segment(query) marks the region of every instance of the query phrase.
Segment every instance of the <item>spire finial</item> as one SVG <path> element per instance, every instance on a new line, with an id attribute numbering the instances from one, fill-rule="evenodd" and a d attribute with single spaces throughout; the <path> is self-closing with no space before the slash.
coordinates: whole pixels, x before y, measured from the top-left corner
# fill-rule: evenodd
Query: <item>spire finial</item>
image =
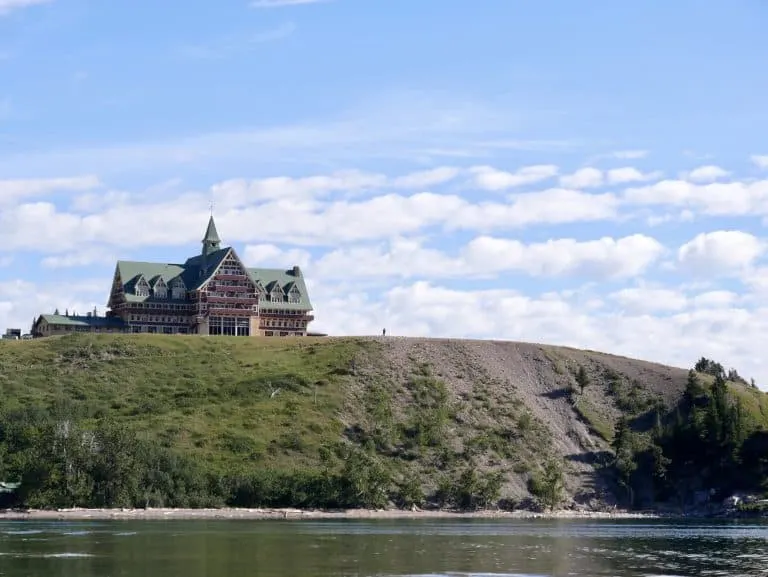
<path id="1" fill-rule="evenodd" d="M 215 202 L 212 198 L 209 203 L 210 215 L 212 218 L 214 214 L 215 205 Z"/>

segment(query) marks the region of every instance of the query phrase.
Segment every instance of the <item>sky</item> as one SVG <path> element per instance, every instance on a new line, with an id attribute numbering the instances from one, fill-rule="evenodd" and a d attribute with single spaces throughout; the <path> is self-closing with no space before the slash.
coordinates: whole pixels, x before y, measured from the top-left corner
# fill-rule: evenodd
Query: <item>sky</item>
<path id="1" fill-rule="evenodd" d="M 29 327 L 34 315 L 55 310 L 104 311 L 116 259 L 178 262 L 199 252 L 212 201 L 220 235 L 250 266 L 303 267 L 316 315 L 312 329 L 335 335 L 380 334 L 505 339 L 583 347 L 690 368 L 701 355 L 712 358 L 767 387 L 768 249 L 764 228 L 768 217 L 768 34 L 768 4 L 761 0 L 647 0 L 643 2 L 536 0 L 198 0 L 0 0 L 0 327 Z"/>

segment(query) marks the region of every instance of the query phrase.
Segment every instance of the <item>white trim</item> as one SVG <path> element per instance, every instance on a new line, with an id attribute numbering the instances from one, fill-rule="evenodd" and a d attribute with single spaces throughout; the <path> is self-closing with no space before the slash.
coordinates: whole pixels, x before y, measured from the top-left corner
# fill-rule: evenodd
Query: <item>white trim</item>
<path id="1" fill-rule="evenodd" d="M 136 282 L 134 290 L 134 295 L 141 297 L 149 297 L 151 288 L 148 282 L 142 273 Z M 146 291 L 143 290 L 139 290 L 143 288 L 142 283 L 146 286 Z"/>
<path id="2" fill-rule="evenodd" d="M 241 272 L 236 274 L 243 274 L 251 285 L 251 286 L 255 291 L 255 281 L 251 276 L 247 268 L 231 246 L 227 251 L 227 252 L 221 260 L 218 266 L 209 274 L 207 276 L 206 280 L 200 286 L 198 290 L 203 290 L 207 288 L 208 283 L 210 283 L 212 278 L 219 274 L 227 274 L 219 272 L 227 259 L 231 258 L 238 263 Z"/>

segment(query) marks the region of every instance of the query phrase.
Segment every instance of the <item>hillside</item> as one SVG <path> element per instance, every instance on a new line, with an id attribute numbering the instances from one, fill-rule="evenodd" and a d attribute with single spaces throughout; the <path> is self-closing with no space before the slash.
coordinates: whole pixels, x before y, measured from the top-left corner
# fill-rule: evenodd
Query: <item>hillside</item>
<path id="1" fill-rule="evenodd" d="M 186 506 L 210 504 L 385 505 L 389 499 L 404 506 L 426 500 L 446 504 L 459 486 L 465 495 L 452 501 L 479 506 L 497 502 L 525 505 L 533 495 L 546 502 L 547 488 L 563 482 L 562 501 L 593 505 L 614 503 L 621 492 L 611 470 L 611 445 L 618 420 L 627 416 L 634 431 L 649 431 L 659 415 L 669 415 L 682 400 L 689 371 L 596 352 L 511 342 L 394 338 L 249 339 L 220 337 L 78 335 L 24 342 L 0 342 L 0 388 L 2 395 L 0 434 L 0 478 L 22 477 L 29 488 L 34 478 L 51 477 L 35 490 L 24 494 L 28 504 L 46 506 L 88 503 L 96 492 L 106 504 L 130 503 L 140 498 L 148 504 Z M 752 431 L 768 425 L 768 396 L 750 387 L 731 382 L 731 391 L 744 401 Z M 133 480 L 98 481 L 96 470 L 105 478 L 123 467 L 125 479 L 143 467 Z M 42 473 L 38 460 L 56 469 Z M 315 498 L 320 491 L 332 491 L 333 497 Z M 340 480 L 331 490 L 327 485 L 329 478 Z M 72 472 L 81 461 L 82 475 Z"/>

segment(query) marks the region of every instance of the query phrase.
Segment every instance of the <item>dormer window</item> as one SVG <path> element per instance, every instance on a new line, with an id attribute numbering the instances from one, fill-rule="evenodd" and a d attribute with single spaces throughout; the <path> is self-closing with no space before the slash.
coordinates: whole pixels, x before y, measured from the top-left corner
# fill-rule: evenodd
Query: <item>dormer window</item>
<path id="1" fill-rule="evenodd" d="M 289 293 L 288 298 L 288 302 L 292 304 L 300 304 L 301 300 L 301 293 L 296 287 L 292 287 Z"/>
<path id="2" fill-rule="evenodd" d="M 275 286 L 271 292 L 270 295 L 270 301 L 274 303 L 281 302 L 283 302 L 283 293 L 279 286 Z"/>
<path id="3" fill-rule="evenodd" d="M 160 299 L 166 299 L 168 294 L 168 290 L 166 285 L 162 278 L 159 278 L 155 284 L 153 293 L 155 298 Z"/>
<path id="4" fill-rule="evenodd" d="M 150 289 L 149 285 L 144 278 L 141 278 L 136 285 L 135 294 L 139 297 L 149 297 Z"/>
<path id="5" fill-rule="evenodd" d="M 186 287 L 181 279 L 177 279 L 171 284 L 172 298 L 177 300 L 181 300 L 185 299 L 186 295 Z"/>

